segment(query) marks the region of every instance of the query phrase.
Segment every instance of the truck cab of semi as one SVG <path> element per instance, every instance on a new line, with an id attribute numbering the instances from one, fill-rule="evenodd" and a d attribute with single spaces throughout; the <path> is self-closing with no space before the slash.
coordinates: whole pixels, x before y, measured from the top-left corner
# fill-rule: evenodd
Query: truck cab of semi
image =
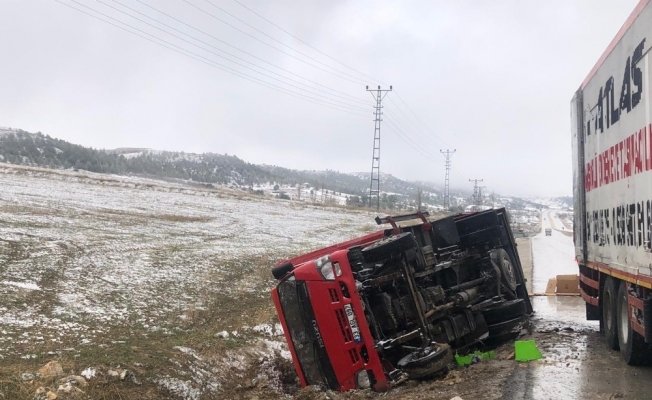
<path id="1" fill-rule="evenodd" d="M 277 263 L 272 272 L 278 283 L 272 291 L 272 296 L 301 384 L 322 386 L 334 390 L 346 390 L 370 387 L 381 391 L 411 378 L 423 378 L 439 373 L 453 360 L 453 349 L 467 348 L 480 341 L 497 341 L 519 332 L 532 310 L 525 286 L 525 281 L 505 210 L 499 209 L 429 221 L 426 213 L 376 219 L 378 224 L 391 224 L 390 228 Z M 398 224 L 417 219 L 416 223 Z"/>

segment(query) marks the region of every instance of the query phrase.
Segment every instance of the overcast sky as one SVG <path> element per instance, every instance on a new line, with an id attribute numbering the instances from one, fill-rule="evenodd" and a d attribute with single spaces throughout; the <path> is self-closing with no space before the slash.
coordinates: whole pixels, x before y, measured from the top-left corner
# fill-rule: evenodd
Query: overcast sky
<path id="1" fill-rule="evenodd" d="M 468 178 L 482 178 L 487 188 L 505 194 L 546 196 L 571 195 L 570 99 L 634 7 L 638 0 L 466 1 L 343 1 L 155 0 L 0 0 L 0 125 L 38 132 L 94 148 L 140 147 L 191 152 L 230 153 L 252 163 L 316 170 L 329 169 L 345 172 L 370 171 L 374 129 L 372 97 L 364 88 L 394 85 L 384 101 L 385 113 L 381 133 L 381 171 L 408 180 L 444 181 L 444 159 L 438 150 L 455 147 L 451 186 L 471 189 Z M 164 39 L 166 48 L 63 5 L 74 7 L 153 40 Z M 151 27 L 124 13 L 128 13 L 161 29 Z"/>

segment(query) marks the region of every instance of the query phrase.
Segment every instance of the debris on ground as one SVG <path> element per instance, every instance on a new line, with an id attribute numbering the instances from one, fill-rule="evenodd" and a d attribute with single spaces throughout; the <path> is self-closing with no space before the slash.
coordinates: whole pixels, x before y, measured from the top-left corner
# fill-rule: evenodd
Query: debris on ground
<path id="1" fill-rule="evenodd" d="M 542 358 L 542 355 L 536 344 L 535 340 L 525 340 L 521 341 L 515 341 L 515 360 L 522 362 L 537 360 Z"/>
<path id="2" fill-rule="evenodd" d="M 50 361 L 38 370 L 39 374 L 43 377 L 48 378 L 59 376 L 64 374 L 63 369 L 59 362 L 55 361 Z"/>
<path id="3" fill-rule="evenodd" d="M 475 351 L 474 353 L 469 354 L 465 356 L 461 356 L 455 353 L 455 359 L 458 365 L 463 366 L 475 364 L 485 359 L 491 359 L 495 357 L 495 352 L 493 351 L 483 352 L 479 351 Z"/>
<path id="4" fill-rule="evenodd" d="M 68 376 L 60 379 L 59 382 L 61 384 L 65 384 L 69 383 L 69 384 L 78 386 L 79 387 L 84 387 L 88 385 L 85 378 L 81 376 L 75 375 L 70 375 Z"/>

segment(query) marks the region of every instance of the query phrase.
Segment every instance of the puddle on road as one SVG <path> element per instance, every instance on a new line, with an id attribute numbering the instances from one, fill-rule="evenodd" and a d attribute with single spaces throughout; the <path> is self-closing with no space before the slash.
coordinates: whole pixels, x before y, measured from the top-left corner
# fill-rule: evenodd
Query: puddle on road
<path id="1" fill-rule="evenodd" d="M 585 321 L 585 303 L 578 297 L 537 296 L 532 298 L 535 313 L 532 319 L 534 330 L 533 336 L 544 357 L 542 360 L 521 364 L 517 367 L 509 380 L 503 399 L 507 400 L 590 399 L 641 399 L 652 398 L 652 369 L 648 367 L 636 368 L 627 366 L 621 358 L 619 352 L 608 349 L 603 337 L 599 332 L 599 323 L 595 321 Z"/>
<path id="2" fill-rule="evenodd" d="M 538 338 L 537 342 L 544 356 L 543 360 L 527 366 L 531 381 L 529 396 L 523 397 L 530 399 L 580 399 L 585 379 L 586 369 L 582 366 L 588 357 L 587 346 L 589 339 L 588 334 L 594 334 L 599 331 L 599 323 L 594 321 L 586 321 L 584 303 L 580 297 L 572 296 L 539 296 L 532 299 L 535 312 L 533 323 L 537 332 L 554 332 L 547 334 L 535 334 Z"/>
<path id="3" fill-rule="evenodd" d="M 585 302 L 578 296 L 535 296 L 530 298 L 535 312 L 532 318 L 537 330 L 542 331 L 558 328 L 571 328 L 575 331 L 599 331 L 599 323 L 596 321 L 587 321 L 585 317 Z"/>

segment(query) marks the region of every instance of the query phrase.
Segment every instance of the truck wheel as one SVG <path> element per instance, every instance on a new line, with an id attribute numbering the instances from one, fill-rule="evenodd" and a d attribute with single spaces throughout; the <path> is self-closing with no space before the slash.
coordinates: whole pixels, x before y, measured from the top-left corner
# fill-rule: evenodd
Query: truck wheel
<path id="1" fill-rule="evenodd" d="M 604 331 L 608 346 L 614 350 L 618 350 L 619 346 L 617 322 L 617 309 L 618 291 L 616 285 L 616 281 L 611 277 L 607 277 L 603 288 L 602 299 L 603 299 L 602 306 L 602 315 Z"/>
<path id="2" fill-rule="evenodd" d="M 412 232 L 405 232 L 397 235 L 390 236 L 382 239 L 362 249 L 363 256 L 366 262 L 376 262 L 387 258 L 395 254 L 399 254 L 407 251 L 413 248 L 415 244 Z"/>
<path id="3" fill-rule="evenodd" d="M 482 313 L 487 325 L 493 325 L 519 318 L 525 316 L 526 312 L 525 301 L 522 299 L 505 301 L 489 308 L 482 310 Z"/>
<path id="4" fill-rule="evenodd" d="M 633 331 L 629 315 L 628 295 L 627 286 L 625 281 L 621 281 L 617 301 L 617 322 L 619 345 L 621 354 L 628 365 L 639 365 L 645 362 L 646 358 L 649 354 L 649 349 L 645 343 L 644 338 L 637 333 Z"/>
<path id="5" fill-rule="evenodd" d="M 514 264 L 511 259 L 509 255 L 503 248 L 493 250 L 490 255 L 492 261 L 500 268 L 501 274 L 501 279 L 504 286 L 511 291 L 515 291 L 517 286 L 516 275 L 514 268 Z"/>
<path id="6" fill-rule="evenodd" d="M 284 277 L 287 273 L 291 272 L 294 268 L 292 264 L 289 262 L 287 262 L 273 268 L 272 269 L 272 274 L 275 279 L 279 280 Z"/>
<path id="7" fill-rule="evenodd" d="M 444 370 L 453 360 L 453 353 L 449 345 L 445 344 L 439 344 L 430 348 L 430 352 L 424 356 L 417 351 L 409 354 L 398 361 L 398 367 L 408 374 L 410 379 L 422 379 L 430 377 Z"/>
<path id="8" fill-rule="evenodd" d="M 364 259 L 361 246 L 355 246 L 357 247 L 352 247 L 348 249 L 349 251 L 347 257 L 352 270 L 356 272 L 363 268 Z"/>
<path id="9" fill-rule="evenodd" d="M 520 317 L 488 326 L 489 337 L 493 339 L 505 338 L 514 334 L 518 332 L 517 327 L 519 331 L 522 327 L 526 319 L 523 315 Z"/>

